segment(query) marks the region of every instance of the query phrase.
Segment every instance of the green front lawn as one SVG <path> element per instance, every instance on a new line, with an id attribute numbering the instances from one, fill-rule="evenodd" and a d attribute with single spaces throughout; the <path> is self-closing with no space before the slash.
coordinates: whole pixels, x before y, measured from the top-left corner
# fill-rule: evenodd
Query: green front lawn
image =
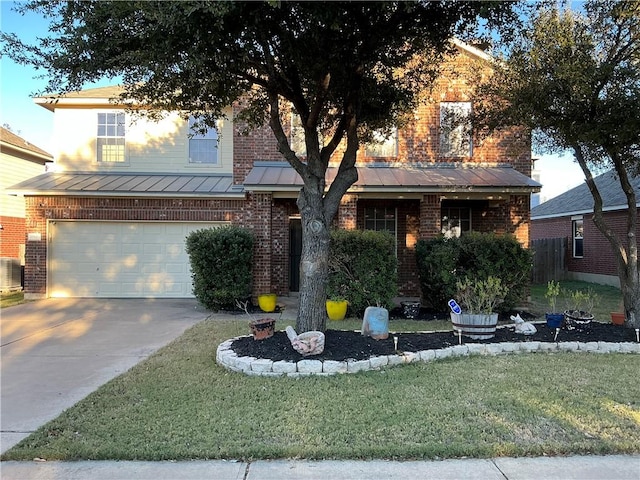
<path id="1" fill-rule="evenodd" d="M 12 292 L 4 292 L 0 294 L 0 308 L 5 308 L 23 303 L 24 301 L 24 293 L 21 291 L 14 291 Z"/>
<path id="2" fill-rule="evenodd" d="M 92 394 L 3 455 L 2 459 L 134 459 L 145 460 L 215 458 L 252 460 L 266 458 L 353 459 L 368 458 L 395 459 L 631 453 L 640 453 L 640 384 L 637 380 L 638 356 L 619 354 L 527 354 L 491 357 L 457 358 L 363 373 L 298 379 L 250 377 L 223 369 L 214 362 L 217 344 L 231 337 L 249 333 L 245 319 L 203 321 L 156 354 Z M 432 322 L 393 323 L 391 329 L 425 330 Z M 332 323 L 330 327 L 359 328 L 359 320 Z M 276 327 L 283 330 L 287 322 L 281 321 Z"/>

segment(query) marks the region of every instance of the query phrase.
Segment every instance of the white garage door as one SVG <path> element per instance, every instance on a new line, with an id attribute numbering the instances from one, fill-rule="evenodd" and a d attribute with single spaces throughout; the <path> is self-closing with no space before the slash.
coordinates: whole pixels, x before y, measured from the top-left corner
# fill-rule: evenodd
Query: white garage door
<path id="1" fill-rule="evenodd" d="M 193 230 L 219 226 L 223 224 L 170 222 L 104 222 L 56 221 L 49 224 L 48 275 L 48 289 L 50 297 L 101 297 L 112 298 L 135 297 L 157 297 L 176 298 L 193 297 L 191 273 L 188 256 L 185 250 L 185 238 Z"/>

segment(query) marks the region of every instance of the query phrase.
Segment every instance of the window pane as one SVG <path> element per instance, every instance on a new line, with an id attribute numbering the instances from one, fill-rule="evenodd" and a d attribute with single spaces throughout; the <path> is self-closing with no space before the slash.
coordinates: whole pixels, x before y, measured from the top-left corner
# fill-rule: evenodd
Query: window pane
<path id="1" fill-rule="evenodd" d="M 98 162 L 125 162 L 125 113 L 97 113 L 97 129 L 96 158 Z"/>
<path id="2" fill-rule="evenodd" d="M 366 145 L 365 155 L 371 157 L 397 157 L 397 129 L 393 129 L 390 135 L 386 138 L 381 132 L 373 132 L 373 138 L 374 142 Z"/>
<path id="3" fill-rule="evenodd" d="M 218 131 L 214 128 L 207 128 L 207 131 L 203 133 L 194 133 L 191 128 L 198 120 L 194 117 L 189 117 L 189 134 L 191 135 L 189 139 L 189 162 L 196 164 L 218 164 Z"/>
<path id="4" fill-rule="evenodd" d="M 468 118 L 471 113 L 471 102 L 447 102 L 440 104 L 440 156 L 453 158 L 468 157 L 472 156 L 472 143 Z"/>

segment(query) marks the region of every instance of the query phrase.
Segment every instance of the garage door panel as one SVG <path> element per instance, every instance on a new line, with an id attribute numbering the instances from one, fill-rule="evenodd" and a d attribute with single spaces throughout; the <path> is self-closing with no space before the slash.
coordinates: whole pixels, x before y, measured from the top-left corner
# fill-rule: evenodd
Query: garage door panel
<path id="1" fill-rule="evenodd" d="M 104 297 L 193 297 L 191 273 L 185 247 L 186 236 L 192 231 L 219 226 L 224 224 L 210 224 L 171 222 L 154 223 L 134 222 L 101 222 L 58 221 L 50 223 L 50 233 L 48 275 L 49 296 Z"/>

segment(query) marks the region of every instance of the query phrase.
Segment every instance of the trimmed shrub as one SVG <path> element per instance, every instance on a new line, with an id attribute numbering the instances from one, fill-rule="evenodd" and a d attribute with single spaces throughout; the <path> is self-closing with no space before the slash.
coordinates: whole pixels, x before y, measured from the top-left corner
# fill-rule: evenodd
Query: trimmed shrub
<path id="1" fill-rule="evenodd" d="M 367 230 L 332 230 L 331 235 L 331 250 L 329 264 L 329 275 L 327 287 L 328 298 L 343 298 L 348 300 L 351 312 L 356 315 L 362 314 L 367 306 L 378 305 L 388 308 L 393 308 L 393 299 L 397 294 L 397 259 L 395 255 L 395 239 L 390 233 Z"/>
<path id="2" fill-rule="evenodd" d="M 416 247 L 417 260 L 423 298 L 424 302 L 439 310 L 445 309 L 447 300 L 455 296 L 457 281 L 467 279 L 486 280 L 491 276 L 499 278 L 509 291 L 500 307 L 501 311 L 508 311 L 517 305 L 524 297 L 529 282 L 533 259 L 531 251 L 522 247 L 513 235 L 498 235 L 491 233 L 467 232 L 459 238 L 446 239 L 439 237 L 428 240 L 419 240 Z"/>
<path id="3" fill-rule="evenodd" d="M 428 240 L 419 240 L 416 245 L 416 253 L 417 265 L 423 299 L 423 303 L 439 310 L 445 308 L 448 300 L 455 297 L 456 291 L 456 283 L 458 279 L 456 270 L 459 264 L 460 248 L 460 240 L 456 238 L 447 238 L 441 236 Z"/>
<path id="4" fill-rule="evenodd" d="M 237 299 L 243 301 L 251 297 L 253 250 L 253 235 L 249 230 L 236 226 L 223 226 L 225 227 L 203 229 L 192 232 L 187 236 L 186 245 L 186 250 L 189 255 L 194 285 L 193 292 L 199 302 L 209 309 L 216 311 L 222 309 L 232 310 L 236 308 L 235 303 Z"/>

